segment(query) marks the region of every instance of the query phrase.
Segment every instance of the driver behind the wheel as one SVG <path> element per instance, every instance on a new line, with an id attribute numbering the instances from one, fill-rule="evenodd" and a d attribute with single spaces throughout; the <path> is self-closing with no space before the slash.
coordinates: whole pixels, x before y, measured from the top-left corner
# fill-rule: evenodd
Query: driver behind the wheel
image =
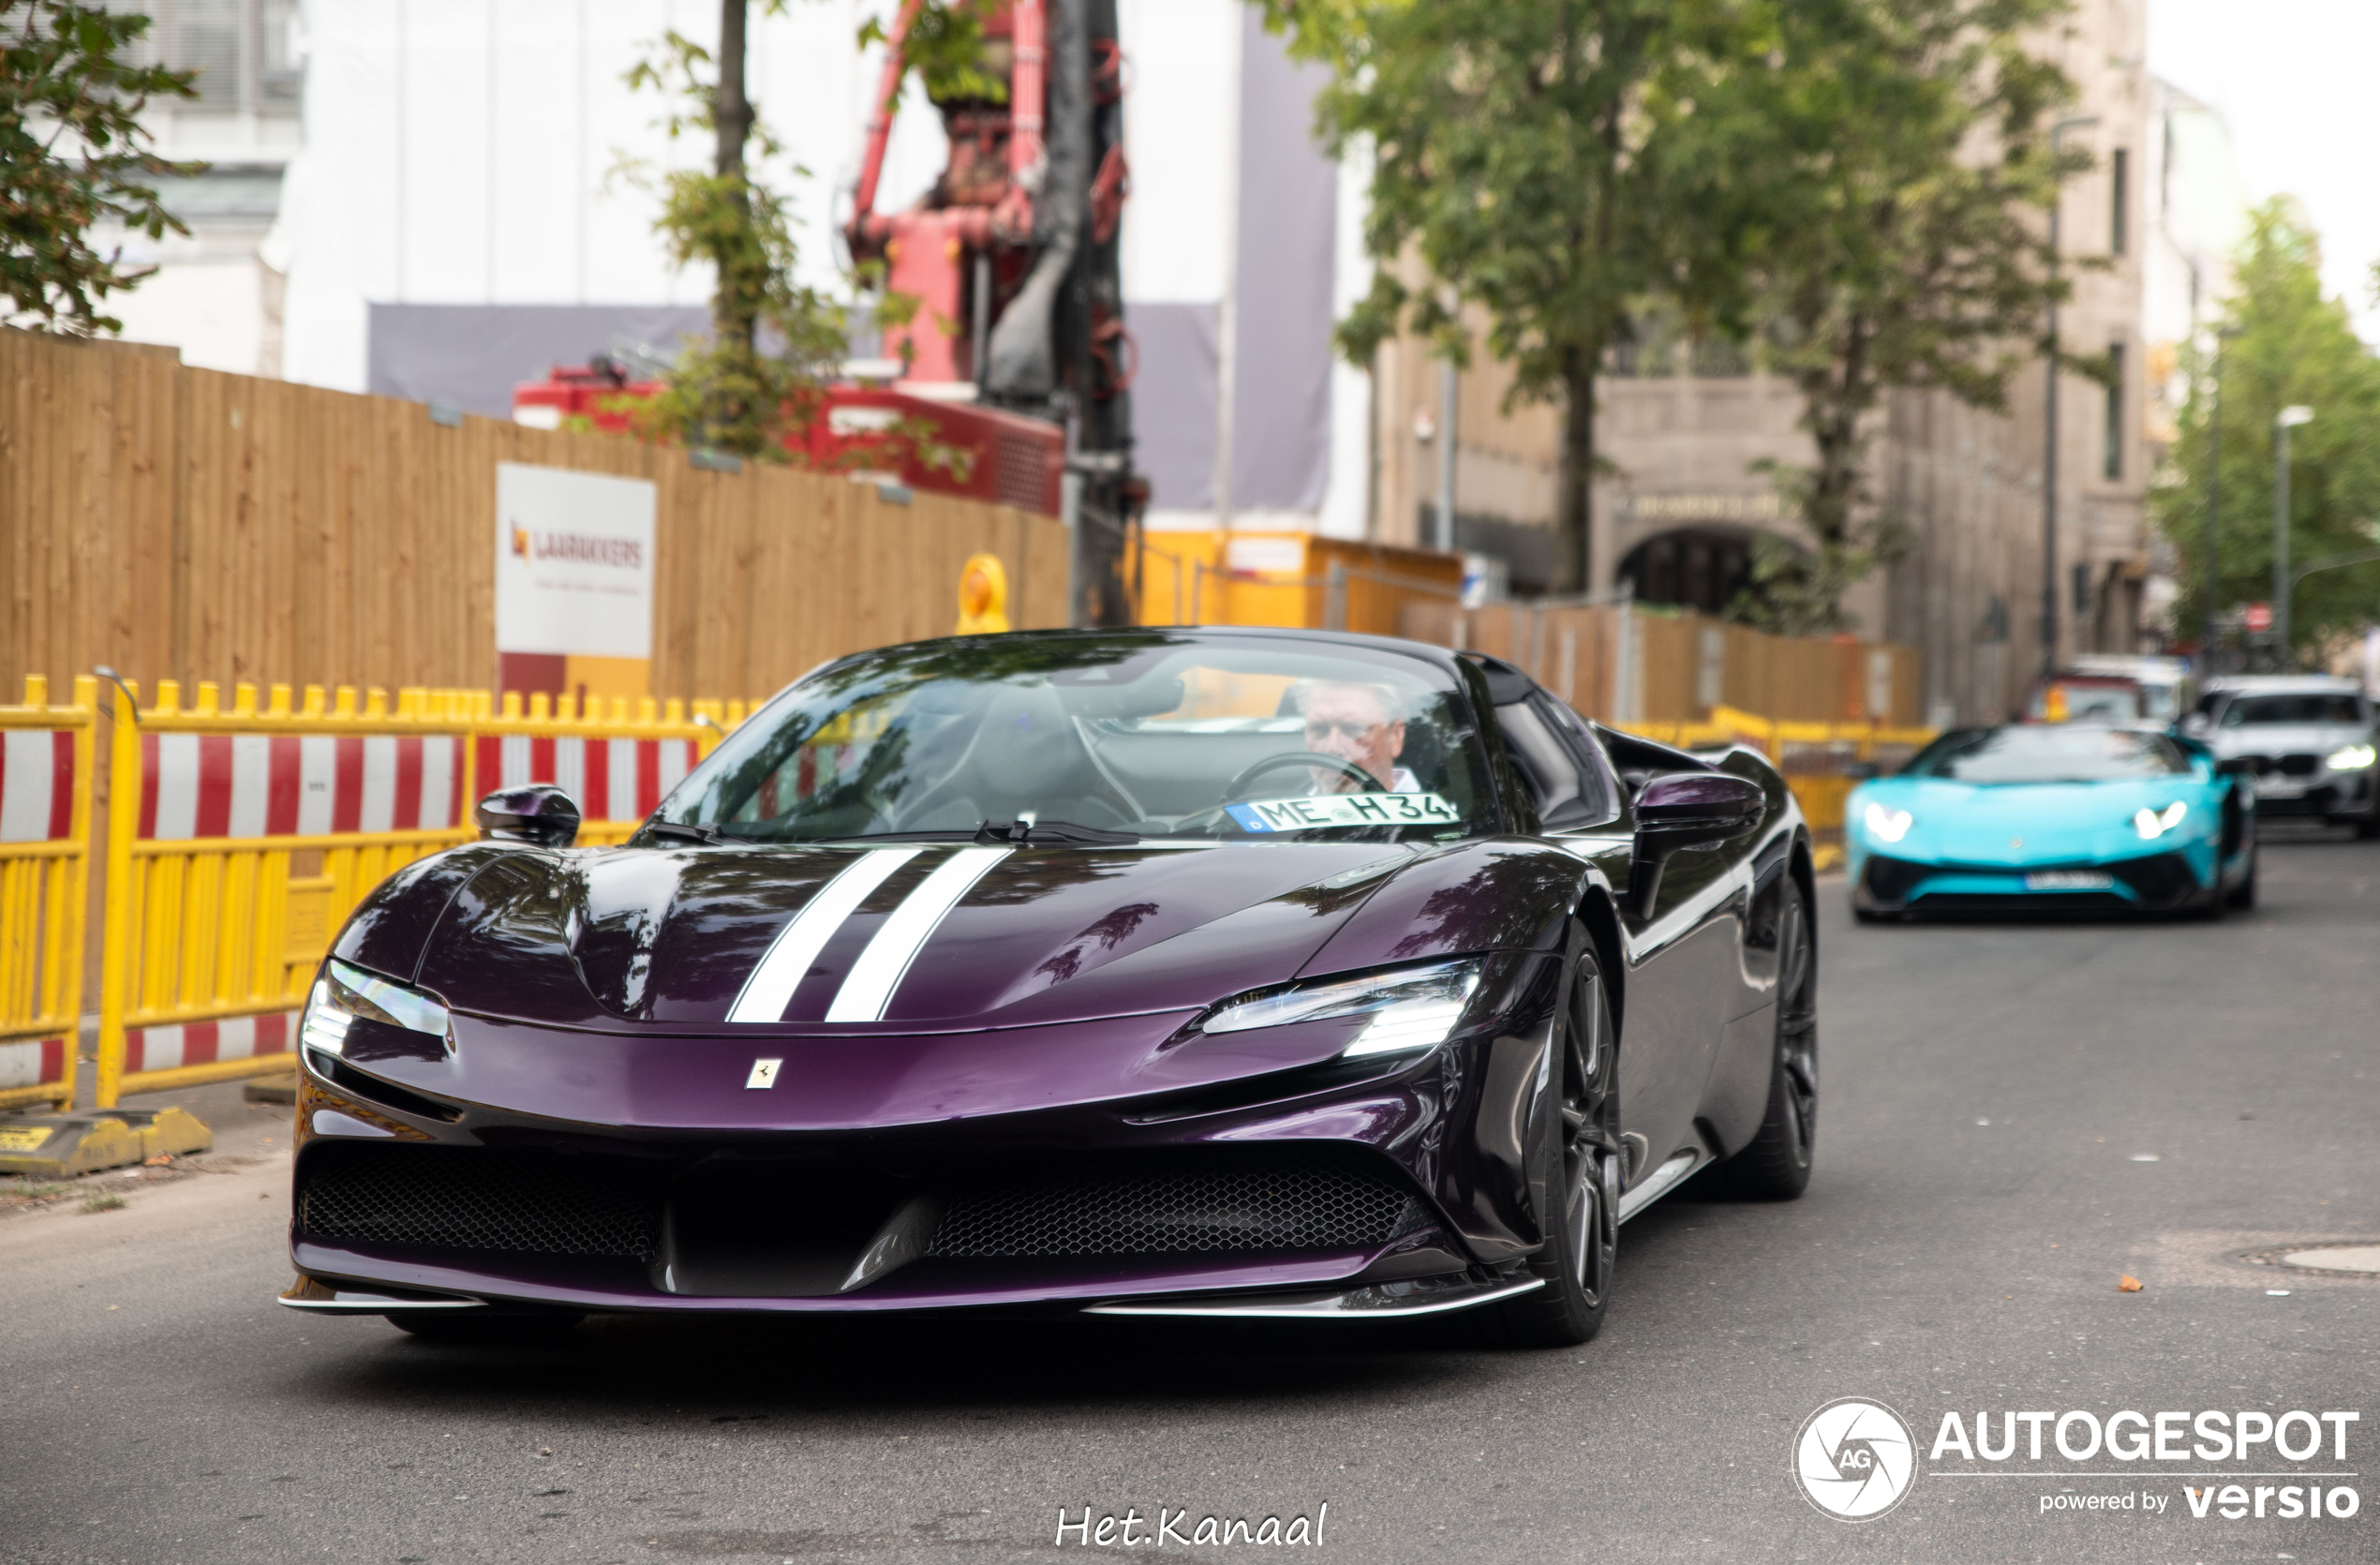
<path id="1" fill-rule="evenodd" d="M 1316 681 L 1305 688 L 1302 704 L 1305 749 L 1316 753 L 1336 756 L 1358 765 L 1386 790 L 1405 794 L 1423 791 L 1414 773 L 1395 764 L 1405 746 L 1406 728 L 1403 699 L 1391 686 L 1367 682 Z M 1310 767 L 1311 795 L 1360 792 L 1357 778 L 1336 768 Z"/>

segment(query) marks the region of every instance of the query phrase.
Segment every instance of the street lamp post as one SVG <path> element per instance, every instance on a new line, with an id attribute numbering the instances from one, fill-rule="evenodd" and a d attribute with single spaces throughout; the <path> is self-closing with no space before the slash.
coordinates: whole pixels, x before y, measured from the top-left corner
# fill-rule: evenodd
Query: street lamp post
<path id="1" fill-rule="evenodd" d="M 2054 188 L 2049 203 L 2047 231 L 2049 300 L 2047 305 L 2043 514 L 2042 676 L 2045 679 L 2055 677 L 2058 661 L 2058 484 L 2060 349 L 2057 287 L 2060 252 L 2062 188 Z M 2054 172 L 2062 136 L 2069 130 L 2097 125 L 2096 115 L 2062 118 L 2050 128 L 2049 148 Z"/>
<path id="2" fill-rule="evenodd" d="M 2311 407 L 2297 405 L 2282 408 L 2275 420 L 2274 529 L 2273 591 L 2278 657 L 2285 671 L 2294 667 L 2291 605 L 2293 582 L 2290 574 L 2290 429 L 2310 422 L 2315 414 Z"/>

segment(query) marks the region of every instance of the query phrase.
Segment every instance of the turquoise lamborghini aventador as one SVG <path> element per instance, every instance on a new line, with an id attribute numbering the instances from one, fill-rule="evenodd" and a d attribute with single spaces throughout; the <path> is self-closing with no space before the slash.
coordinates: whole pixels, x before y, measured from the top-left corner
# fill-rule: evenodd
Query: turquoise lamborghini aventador
<path id="1" fill-rule="evenodd" d="M 2219 918 L 2226 906 L 2253 907 L 2257 888 L 2253 779 L 2194 741 L 2151 728 L 2074 724 L 2014 724 L 1951 731 L 1926 747 L 1898 774 L 1861 783 L 1848 797 L 1844 830 L 1852 909 L 1861 920 L 1925 913 L 2015 912 L 2031 909 L 2188 912 Z"/>

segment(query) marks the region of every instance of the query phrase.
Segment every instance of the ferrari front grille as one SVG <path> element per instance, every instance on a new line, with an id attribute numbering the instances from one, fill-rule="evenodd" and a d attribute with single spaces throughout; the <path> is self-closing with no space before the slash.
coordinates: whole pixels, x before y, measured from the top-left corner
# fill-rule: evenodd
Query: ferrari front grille
<path id="1" fill-rule="evenodd" d="M 322 1146 L 306 1162 L 297 1196 L 297 1228 L 307 1238 L 379 1245 L 647 1259 L 655 1252 L 658 1205 L 650 1184 L 617 1160 L 522 1150 L 474 1150 L 379 1144 Z"/>
<path id="2" fill-rule="evenodd" d="M 1352 1249 L 1376 1246 L 1428 1223 L 1421 1203 L 1391 1181 L 1318 1162 L 1282 1161 L 1114 1174 L 1050 1173 L 1006 1182 L 956 1197 L 935 1230 L 928 1254 L 946 1258 L 1050 1257 Z"/>

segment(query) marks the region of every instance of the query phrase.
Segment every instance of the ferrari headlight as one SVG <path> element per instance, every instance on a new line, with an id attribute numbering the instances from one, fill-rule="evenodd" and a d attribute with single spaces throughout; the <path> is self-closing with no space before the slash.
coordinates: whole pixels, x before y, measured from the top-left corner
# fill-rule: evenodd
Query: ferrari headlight
<path id="1" fill-rule="evenodd" d="M 2346 746 L 2332 753 L 2326 758 L 2328 767 L 2334 771 L 2357 770 L 2371 768 L 2380 756 L 2380 752 L 2371 743 L 2358 743 Z"/>
<path id="2" fill-rule="evenodd" d="M 2135 813 L 2132 824 L 2142 840 L 2155 840 L 2177 827 L 2187 812 L 2186 801 L 2175 801 L 2160 812 L 2144 806 Z"/>
<path id="3" fill-rule="evenodd" d="M 301 1045 L 335 1056 L 342 1054 L 346 1036 L 353 1021 L 360 1018 L 443 1038 L 449 1034 L 448 1007 L 429 996 L 333 959 L 327 961 L 311 992 L 301 1026 Z"/>
<path id="4" fill-rule="evenodd" d="M 1913 825 L 1913 815 L 1909 812 L 1870 801 L 1866 807 L 1863 816 L 1864 827 L 1871 837 L 1885 843 L 1900 842 Z"/>
<path id="5" fill-rule="evenodd" d="M 1209 1034 L 1223 1034 L 1337 1017 L 1370 1015 L 1371 1022 L 1342 1051 L 1343 1058 L 1411 1052 L 1434 1049 L 1454 1030 L 1480 981 L 1484 959 L 1467 959 L 1294 986 L 1226 1003 L 1201 1021 L 1200 1029 Z"/>

